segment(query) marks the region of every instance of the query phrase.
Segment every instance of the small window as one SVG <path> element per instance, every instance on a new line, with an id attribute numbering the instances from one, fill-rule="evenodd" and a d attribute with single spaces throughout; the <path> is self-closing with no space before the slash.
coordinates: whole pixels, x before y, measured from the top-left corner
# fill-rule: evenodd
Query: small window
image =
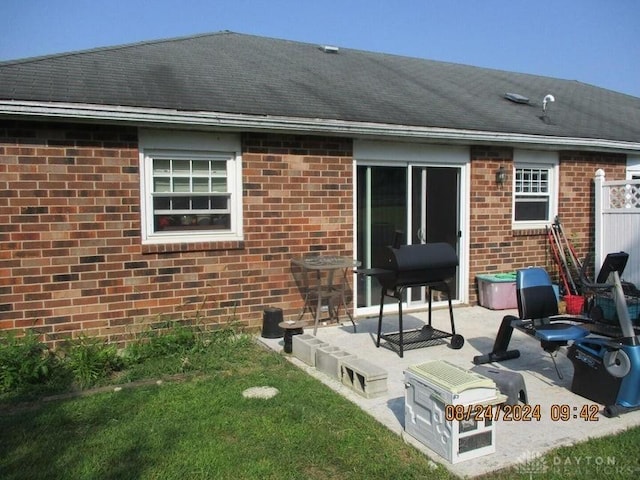
<path id="1" fill-rule="evenodd" d="M 640 155 L 627 155 L 626 178 L 628 180 L 640 180 Z"/>
<path id="2" fill-rule="evenodd" d="M 557 188 L 555 183 L 557 163 L 555 154 L 544 152 L 516 152 L 515 158 L 513 219 L 515 228 L 538 228 L 547 225 L 552 222 L 556 215 L 556 208 Z"/>
<path id="3" fill-rule="evenodd" d="M 516 168 L 515 177 L 515 188 L 516 196 L 514 213 L 515 221 L 543 221 L 549 218 L 550 203 L 549 170 L 542 168 Z"/>
<path id="4" fill-rule="evenodd" d="M 231 210 L 230 206 L 231 194 L 228 184 L 227 159 L 223 157 L 209 156 L 202 157 L 194 155 L 194 159 L 178 158 L 164 158 L 160 153 L 151 159 L 152 163 L 153 233 L 201 230 L 229 230 L 231 226 Z"/>
<path id="5" fill-rule="evenodd" d="M 159 148 L 147 148 L 147 144 L 153 146 L 153 135 L 141 142 L 143 239 L 144 243 L 191 242 L 218 240 L 241 240 L 241 167 L 238 152 L 215 151 L 215 141 L 203 142 L 192 142 L 175 133 L 177 149 Z M 166 136 L 161 143 L 166 144 Z M 205 145 L 212 150 L 203 149 Z"/>

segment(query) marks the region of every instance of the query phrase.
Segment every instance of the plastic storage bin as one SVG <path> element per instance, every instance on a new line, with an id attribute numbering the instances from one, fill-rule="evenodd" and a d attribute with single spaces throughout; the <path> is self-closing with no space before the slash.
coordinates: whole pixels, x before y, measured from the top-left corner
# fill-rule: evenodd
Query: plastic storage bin
<path id="1" fill-rule="evenodd" d="M 619 324 L 615 301 L 611 296 L 605 295 L 595 296 L 595 305 L 601 308 L 602 310 L 603 317 L 601 321 L 615 325 Z M 635 297 L 625 296 L 630 319 L 634 326 L 640 326 L 640 297 Z"/>
<path id="2" fill-rule="evenodd" d="M 497 274 L 489 274 L 479 275 L 476 277 L 478 285 L 479 299 L 479 304 L 484 307 L 494 310 L 513 309 L 517 308 L 516 289 L 515 280 L 516 282 L 516 273 L 499 273 Z"/>

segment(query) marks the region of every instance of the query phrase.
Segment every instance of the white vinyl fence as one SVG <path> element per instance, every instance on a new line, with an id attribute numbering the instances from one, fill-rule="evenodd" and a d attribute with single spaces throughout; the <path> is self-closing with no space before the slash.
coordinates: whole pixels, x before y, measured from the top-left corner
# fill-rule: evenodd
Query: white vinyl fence
<path id="1" fill-rule="evenodd" d="M 629 259 L 623 274 L 623 280 L 633 283 L 640 288 L 640 180 L 606 181 L 604 171 L 600 169 L 595 174 L 595 262 L 596 274 L 607 254 L 610 253 L 623 251 L 629 254 Z"/>

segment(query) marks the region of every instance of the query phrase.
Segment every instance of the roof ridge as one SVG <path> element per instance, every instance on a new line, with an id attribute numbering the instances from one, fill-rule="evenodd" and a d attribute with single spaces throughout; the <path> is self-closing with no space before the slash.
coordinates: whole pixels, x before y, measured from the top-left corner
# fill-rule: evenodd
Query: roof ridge
<path id="1" fill-rule="evenodd" d="M 114 51 L 147 45 L 152 45 L 180 41 L 186 41 L 204 37 L 222 35 L 244 35 L 239 33 L 228 30 L 220 30 L 222 31 L 195 34 L 166 38 L 150 40 L 145 40 L 117 45 L 105 46 L 79 50 L 42 55 L 9 60 L 4 61 L 0 61 L 0 66 L 16 65 L 32 63 L 59 58 L 70 57 L 84 54 L 102 52 Z"/>
<path id="2" fill-rule="evenodd" d="M 221 30 L 216 32 L 210 32 L 165 38 L 145 40 L 117 45 L 106 46 L 44 55 L 4 61 L 0 61 L 0 66 L 5 66 L 35 63 L 44 61 L 100 52 L 109 52 L 149 45 L 157 45 L 181 41 L 188 41 L 200 38 L 227 35 L 241 36 L 263 40 L 268 40 L 310 46 L 316 45 L 320 47 L 326 44 L 275 37 L 267 37 L 254 34 L 242 33 L 226 30 Z M 451 66 L 484 71 L 491 71 L 509 75 L 522 75 L 546 79 L 566 81 L 570 82 L 574 80 L 559 78 L 533 73 L 517 71 L 510 71 L 506 69 L 467 64 L 460 62 L 388 52 L 382 52 L 333 44 L 343 51 L 348 51 L 361 54 L 379 56 Z M 585 85 L 592 86 L 587 83 Z"/>

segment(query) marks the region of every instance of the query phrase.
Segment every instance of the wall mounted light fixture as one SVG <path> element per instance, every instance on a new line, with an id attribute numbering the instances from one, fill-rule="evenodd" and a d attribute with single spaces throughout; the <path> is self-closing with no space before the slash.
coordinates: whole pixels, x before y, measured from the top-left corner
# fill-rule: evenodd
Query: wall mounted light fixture
<path id="1" fill-rule="evenodd" d="M 506 169 L 501 165 L 495 174 L 496 183 L 499 187 L 504 185 L 506 181 L 507 175 Z"/>

